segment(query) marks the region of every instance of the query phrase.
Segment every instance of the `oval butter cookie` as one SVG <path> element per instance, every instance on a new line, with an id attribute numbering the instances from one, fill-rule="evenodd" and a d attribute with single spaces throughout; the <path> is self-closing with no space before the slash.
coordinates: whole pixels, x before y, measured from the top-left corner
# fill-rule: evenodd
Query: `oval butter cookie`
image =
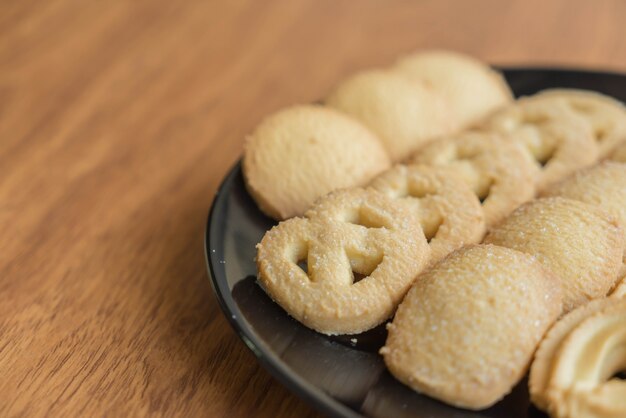
<path id="1" fill-rule="evenodd" d="M 540 199 L 524 204 L 487 234 L 484 242 L 499 245 L 521 251 L 534 256 L 545 266 L 554 272 L 562 280 L 564 292 L 564 307 L 565 313 L 590 300 L 606 296 L 618 280 L 621 267 L 624 244 L 622 231 L 616 221 L 598 207 L 574 200 L 556 197 Z"/>
<path id="2" fill-rule="evenodd" d="M 478 199 L 462 180 L 450 175 L 447 170 L 434 167 L 415 165 L 398 165 L 375 178 L 370 186 L 405 205 L 418 214 L 423 229 L 432 251 L 430 263 L 434 263 L 453 251 L 467 244 L 477 243 L 481 241 L 485 232 L 484 214 Z"/>
<path id="3" fill-rule="evenodd" d="M 549 412 L 550 416 L 558 418 L 617 417 L 626 416 L 626 385 L 623 380 L 612 376 L 626 369 L 626 300 L 609 298 L 595 301 L 579 308 L 567 315 L 555 325 L 541 344 L 531 369 L 530 386 L 532 400 L 542 409 Z"/>
<path id="4" fill-rule="evenodd" d="M 395 67 L 396 71 L 411 78 L 425 83 L 430 86 L 442 96 L 450 106 L 452 114 L 456 121 L 456 128 L 461 129 L 466 128 L 501 107 L 511 102 L 513 98 L 509 86 L 501 75 L 487 65 L 472 57 L 458 53 L 449 51 L 432 50 L 418 52 L 400 59 Z"/>
<path id="5" fill-rule="evenodd" d="M 427 141 L 451 131 L 450 117 L 443 100 L 433 90 L 422 84 L 408 79 L 390 71 L 378 70 L 369 70 L 354 75 L 338 85 L 325 101 L 326 105 L 341 111 L 359 120 L 379 136 L 383 142 L 393 161 L 403 160 Z"/>
<path id="6" fill-rule="evenodd" d="M 558 103 L 544 103 L 527 99 L 520 99 L 515 104 L 495 113 L 485 123 L 483 129 L 504 135 L 512 141 L 522 144 L 535 161 L 536 167 L 540 170 L 536 181 L 537 191 L 541 192 L 550 185 L 567 177 L 577 170 L 595 163 L 598 158 L 598 148 L 592 134 L 591 127 L 584 119 L 568 109 L 565 105 Z"/>
<path id="7" fill-rule="evenodd" d="M 360 123 L 334 110 L 312 105 L 299 105 L 282 110 L 266 118 L 246 140 L 243 161 L 243 172 L 248 190 L 262 211 L 269 216 L 279 220 L 302 214 L 317 198 L 339 188 L 352 187 L 368 183 L 372 178 L 390 166 L 390 160 L 379 140 Z"/>
<path id="8" fill-rule="evenodd" d="M 626 233 L 626 164 L 610 162 L 605 162 L 597 166 L 577 172 L 571 177 L 547 190 L 544 196 L 557 196 L 580 201 L 598 206 L 615 218 L 622 228 L 622 232 Z M 626 263 L 626 251 L 623 259 Z M 623 266 L 622 275 L 626 274 Z"/>
<path id="9" fill-rule="evenodd" d="M 592 91 L 573 89 L 552 89 L 543 91 L 528 98 L 530 100 L 548 103 L 562 103 L 589 122 L 592 128 L 594 137 L 598 146 L 600 158 L 606 157 L 619 143 L 626 141 L 626 108 L 623 103 L 609 96 Z"/>
<path id="10" fill-rule="evenodd" d="M 471 409 L 484 409 L 495 403 L 509 392 L 524 375 L 537 345 L 548 328 L 561 312 L 561 290 L 559 280 L 532 257 L 517 251 L 490 245 L 471 245 L 454 252 L 419 277 L 398 309 L 389 331 L 385 346 L 380 351 L 389 370 L 397 379 L 417 391 L 456 406 Z"/>
<path id="11" fill-rule="evenodd" d="M 519 145 L 505 140 L 496 134 L 469 131 L 464 133 L 448 137 L 432 142 L 421 149 L 411 158 L 411 162 L 444 168 L 450 173 L 465 182 L 482 202 L 486 222 L 488 226 L 494 225 L 521 204 L 533 198 L 535 191 L 534 182 L 537 172 L 532 161 Z"/>
<path id="12" fill-rule="evenodd" d="M 391 316 L 415 279 L 428 262 L 430 251 L 416 214 L 374 189 L 347 189 L 334 192 L 320 199 L 306 214 L 306 218 L 293 218 L 280 223 L 265 234 L 257 249 L 258 280 L 269 296 L 296 319 L 308 327 L 325 334 L 355 334 L 373 328 Z"/>

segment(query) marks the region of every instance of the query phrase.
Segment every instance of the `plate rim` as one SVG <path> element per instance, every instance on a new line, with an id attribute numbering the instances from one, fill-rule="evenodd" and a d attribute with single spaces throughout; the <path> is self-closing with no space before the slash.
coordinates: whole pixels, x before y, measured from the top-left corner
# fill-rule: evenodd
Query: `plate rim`
<path id="1" fill-rule="evenodd" d="M 294 372 L 275 354 L 245 322 L 238 319 L 242 315 L 225 280 L 219 280 L 215 273 L 211 249 L 212 221 L 225 187 L 233 182 L 234 178 L 241 169 L 242 157 L 239 157 L 222 179 L 212 201 L 205 228 L 204 253 L 207 272 L 212 289 L 224 316 L 239 338 L 254 355 L 259 363 L 290 392 L 295 394 L 315 409 L 328 416 L 339 418 L 357 418 L 365 416 L 350 408 L 317 387 L 309 383 Z M 512 73 L 534 72 L 557 73 L 564 73 L 610 77 L 626 78 L 626 74 L 615 70 L 605 70 L 589 68 L 550 66 L 493 66 L 505 75 Z"/>

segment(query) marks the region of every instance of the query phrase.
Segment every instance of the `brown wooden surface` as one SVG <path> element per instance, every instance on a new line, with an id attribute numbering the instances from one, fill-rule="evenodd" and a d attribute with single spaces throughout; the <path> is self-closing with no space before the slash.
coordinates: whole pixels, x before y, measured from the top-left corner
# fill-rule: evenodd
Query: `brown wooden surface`
<path id="1" fill-rule="evenodd" d="M 203 234 L 208 207 L 225 171 L 240 156 L 243 137 L 263 116 L 284 105 L 318 99 L 340 78 L 359 68 L 390 63 L 396 55 L 420 47 L 451 47 L 499 64 L 551 64 L 626 70 L 626 1 L 612 1 L 354 1 L 164 1 L 0 0 L 0 377 L 0 416 L 125 416 L 316 416 L 314 411 L 271 378 L 234 334 L 220 312 L 207 280 L 203 256 Z"/>

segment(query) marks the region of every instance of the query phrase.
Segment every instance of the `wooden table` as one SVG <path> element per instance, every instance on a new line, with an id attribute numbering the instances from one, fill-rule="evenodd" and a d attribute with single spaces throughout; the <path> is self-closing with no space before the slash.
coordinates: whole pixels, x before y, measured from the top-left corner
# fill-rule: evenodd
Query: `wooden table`
<path id="1" fill-rule="evenodd" d="M 460 49 L 497 64 L 541 64 L 626 70 L 626 3 L 622 1 L 429 1 L 412 2 L 287 0 L 274 2 L 137 0 L 116 2 L 69 0 L 4 0 L 0 5 L 0 376 L 0 416 L 146 416 L 313 416 L 317 414 L 260 368 L 223 318 L 206 278 L 203 254 L 203 236 L 208 208 L 224 173 L 240 157 L 243 138 L 263 116 L 283 106 L 319 99 L 341 78 L 360 68 L 388 64 L 399 54 L 424 46 Z"/>

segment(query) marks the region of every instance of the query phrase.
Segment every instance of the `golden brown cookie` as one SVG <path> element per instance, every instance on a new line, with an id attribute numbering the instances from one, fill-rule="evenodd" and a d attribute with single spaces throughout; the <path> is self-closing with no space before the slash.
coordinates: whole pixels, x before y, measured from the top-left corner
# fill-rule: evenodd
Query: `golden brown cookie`
<path id="1" fill-rule="evenodd" d="M 427 141 L 451 131 L 450 117 L 443 100 L 433 90 L 418 82 L 413 81 L 393 72 L 381 70 L 369 70 L 356 74 L 339 84 L 326 100 L 326 105 L 341 111 L 359 120 L 380 137 L 393 161 L 403 160 Z"/>
<path id="2" fill-rule="evenodd" d="M 606 157 L 619 143 L 626 141 L 626 108 L 623 103 L 609 96 L 593 91 L 573 89 L 550 89 L 531 96 L 529 100 L 551 103 L 563 103 L 570 109 L 588 121 L 592 127 L 594 138 L 598 146 L 600 158 Z"/>
<path id="3" fill-rule="evenodd" d="M 594 167 L 577 172 L 571 177 L 549 188 L 544 195 L 549 196 L 558 196 L 596 205 L 600 207 L 616 219 L 622 228 L 622 232 L 626 233 L 626 163 L 605 162 Z M 626 251 L 623 258 L 626 265 Z M 626 274 L 623 266 L 622 275 Z"/>
<path id="4" fill-rule="evenodd" d="M 371 189 L 348 189 L 334 192 L 320 199 L 306 214 L 306 218 L 294 218 L 281 223 L 267 232 L 257 247 L 258 280 L 267 293 L 293 317 L 308 327 L 325 334 L 350 334 L 359 333 L 374 327 L 390 317 L 419 273 L 426 265 L 430 256 L 430 251 L 416 214 L 381 193 Z"/>
<path id="5" fill-rule="evenodd" d="M 432 142 L 421 149 L 410 159 L 412 163 L 429 165 L 444 168 L 465 182 L 482 202 L 486 222 L 488 226 L 495 224 L 521 204 L 533 198 L 535 190 L 534 183 L 537 171 L 532 161 L 519 145 L 503 139 L 497 134 L 469 131 Z"/>
<path id="6" fill-rule="evenodd" d="M 564 292 L 564 310 L 567 312 L 590 300 L 606 296 L 616 283 L 622 264 L 622 257 L 624 250 L 624 237 L 621 229 L 616 221 L 598 207 L 574 200 L 556 197 L 535 200 L 518 208 L 487 235 L 484 242 L 518 250 L 534 256 L 544 265 L 562 279 Z"/>
<path id="7" fill-rule="evenodd" d="M 485 234 L 485 224 L 483 211 L 479 200 L 463 181 L 449 175 L 447 170 L 429 166 L 411 165 L 398 165 L 375 178 L 370 186 L 405 205 L 418 214 L 423 229 L 432 251 L 431 263 L 438 261 L 451 252 L 465 245 L 480 242 Z"/>
<path id="8" fill-rule="evenodd" d="M 599 417 L 626 417 L 626 385 L 620 379 L 611 377 L 626 368 L 626 299 L 610 298 L 593 301 L 571 312 L 554 325 L 539 347 L 531 369 L 529 384 L 532 400 L 537 406 L 558 418 Z"/>
<path id="9" fill-rule="evenodd" d="M 283 219 L 302 214 L 319 197 L 335 189 L 363 185 L 390 166 L 389 158 L 377 137 L 358 122 L 334 110 L 312 105 L 299 105 L 282 110 L 266 118 L 246 140 L 243 161 L 243 172 L 248 190 L 262 211 L 274 219 Z"/>
<path id="10" fill-rule="evenodd" d="M 626 141 L 617 146 L 608 157 L 609 160 L 625 163 L 626 163 Z"/>
<path id="11" fill-rule="evenodd" d="M 581 117 L 577 115 L 561 103 L 544 103 L 527 99 L 520 99 L 513 105 L 499 111 L 486 120 L 482 129 L 499 133 L 506 136 L 512 141 L 522 144 L 535 161 L 536 166 L 540 172 L 537 178 L 537 191 L 541 192 L 550 185 L 567 177 L 577 170 L 593 164 L 598 160 L 598 148 L 593 137 L 590 125 Z"/>
<path id="12" fill-rule="evenodd" d="M 398 309 L 389 331 L 385 346 L 380 351 L 390 372 L 399 380 L 415 390 L 455 406 L 471 409 L 485 409 L 507 394 L 524 375 L 537 345 L 548 328 L 560 314 L 562 296 L 559 279 L 544 268 L 532 257 L 517 251 L 490 245 L 471 245 L 456 251 L 422 274 L 417 280 Z"/>
<path id="13" fill-rule="evenodd" d="M 501 75 L 487 65 L 472 57 L 451 51 L 435 50 L 418 52 L 400 59 L 393 70 L 415 80 L 423 82 L 430 86 L 442 96 L 450 106 L 452 116 L 456 121 L 456 127 L 461 130 L 480 120 L 497 109 L 511 102 L 513 98 L 509 86 Z"/>

